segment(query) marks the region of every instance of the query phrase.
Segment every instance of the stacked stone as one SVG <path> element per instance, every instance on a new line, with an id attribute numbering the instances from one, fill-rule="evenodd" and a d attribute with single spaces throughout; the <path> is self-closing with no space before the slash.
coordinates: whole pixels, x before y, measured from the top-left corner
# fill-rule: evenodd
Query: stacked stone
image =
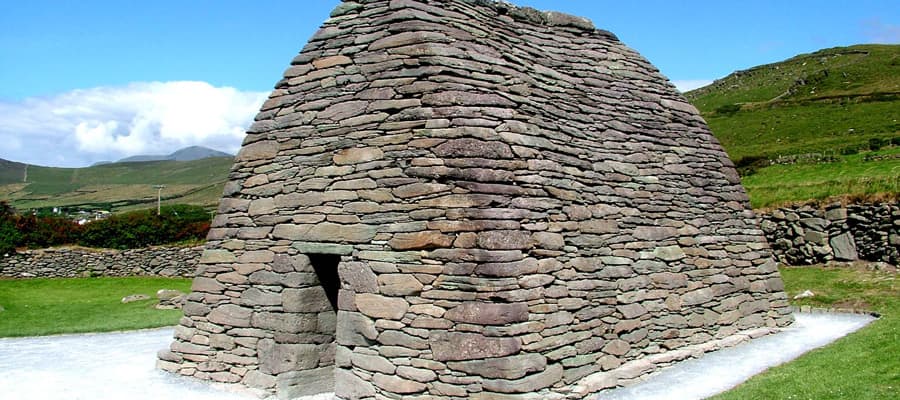
<path id="1" fill-rule="evenodd" d="M 334 390 L 340 398 L 526 398 L 579 397 L 604 387 L 589 377 L 614 372 L 648 356 L 663 361 L 677 349 L 712 348 L 700 345 L 762 327 L 784 326 L 792 321 L 776 266 L 734 168 L 693 107 L 646 60 L 582 18 L 485 1 L 392 1 L 343 2 L 293 61 L 250 129 L 234 165 L 172 347 L 160 353 L 160 367 L 185 375 L 225 382 L 238 382 L 289 398 Z"/>
<path id="2" fill-rule="evenodd" d="M 831 204 L 822 209 L 809 206 L 776 209 L 761 215 L 761 226 L 778 259 L 787 265 L 808 265 L 833 261 L 852 261 L 859 260 L 887 262 L 896 265 L 900 265 L 900 205 L 893 203 L 852 204 L 846 207 L 838 203 Z"/>
<path id="3" fill-rule="evenodd" d="M 135 276 L 139 275 L 175 277 L 194 277 L 203 248 L 199 247 L 154 247 L 126 250 L 96 249 L 73 247 L 60 247 L 25 251 L 0 258 L 0 277 L 17 278 L 62 278 L 100 276 Z"/>

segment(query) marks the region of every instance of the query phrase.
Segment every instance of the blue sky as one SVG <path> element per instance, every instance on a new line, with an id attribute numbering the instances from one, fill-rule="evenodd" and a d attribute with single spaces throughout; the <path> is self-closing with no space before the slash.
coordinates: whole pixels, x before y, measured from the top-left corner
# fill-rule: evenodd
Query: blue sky
<path id="1" fill-rule="evenodd" d="M 243 129 L 292 57 L 300 50 L 338 1 L 299 0 L 269 1 L 156 0 L 152 1 L 29 1 L 2 1 L 0 15 L 0 158 L 52 166 L 84 166 L 100 160 L 112 160 L 135 154 L 165 154 L 193 143 L 232 152 L 238 149 Z M 598 28 L 609 30 L 646 57 L 681 88 L 689 88 L 743 69 L 823 48 L 864 43 L 900 43 L 900 6 L 895 0 L 819 1 L 796 0 L 718 1 L 626 1 L 586 0 L 576 1 L 515 0 L 514 4 L 565 12 L 590 18 Z"/>

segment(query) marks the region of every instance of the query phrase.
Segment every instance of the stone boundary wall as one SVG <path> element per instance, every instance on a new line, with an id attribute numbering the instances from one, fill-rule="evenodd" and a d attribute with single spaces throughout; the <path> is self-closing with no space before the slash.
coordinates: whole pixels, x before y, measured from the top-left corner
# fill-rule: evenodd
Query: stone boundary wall
<path id="1" fill-rule="evenodd" d="M 759 213 L 762 228 L 778 260 L 788 265 L 807 265 L 832 261 L 881 261 L 900 266 L 900 206 L 896 203 L 875 203 L 844 205 L 837 203 L 820 209 L 809 206 L 785 208 Z M 202 246 L 194 247 L 155 247 L 129 250 L 93 249 L 71 247 L 29 250 L 0 259 L 0 277 L 12 278 L 151 275 L 193 277 L 202 251 Z"/>
<path id="2" fill-rule="evenodd" d="M 821 209 L 810 206 L 802 206 L 790 208 L 782 208 L 759 214 L 761 227 L 779 261 L 788 265 L 808 265 L 833 261 L 851 261 L 860 260 L 885 262 L 895 265 L 900 264 L 900 203 L 867 203 L 848 205 L 837 203 L 829 205 Z"/>
<path id="3" fill-rule="evenodd" d="M 66 247 L 30 250 L 0 258 L 0 278 L 61 278 L 95 276 L 130 276 L 143 275 L 173 277 L 194 277 L 203 246 L 196 247 L 154 247 L 126 250 L 94 249 L 75 247 Z"/>

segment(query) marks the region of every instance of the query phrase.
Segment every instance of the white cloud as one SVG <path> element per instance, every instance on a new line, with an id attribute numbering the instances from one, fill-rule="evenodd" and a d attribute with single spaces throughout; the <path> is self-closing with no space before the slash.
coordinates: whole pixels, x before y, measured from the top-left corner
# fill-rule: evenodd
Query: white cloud
<path id="1" fill-rule="evenodd" d="M 672 82 L 680 92 L 684 93 L 685 92 L 705 86 L 713 83 L 713 80 L 705 79 L 699 80 L 673 80 Z"/>
<path id="2" fill-rule="evenodd" d="M 16 102 L 0 102 L 0 158 L 42 165 L 76 167 L 88 165 L 98 161 L 111 161 L 136 154 L 167 154 L 186 146 L 200 145 L 236 154 L 245 132 L 268 93 L 258 92 L 244 92 L 228 87 L 215 87 L 205 82 L 187 81 L 169 82 L 140 82 L 121 87 L 102 87 L 82 89 L 47 97 L 35 97 Z"/>

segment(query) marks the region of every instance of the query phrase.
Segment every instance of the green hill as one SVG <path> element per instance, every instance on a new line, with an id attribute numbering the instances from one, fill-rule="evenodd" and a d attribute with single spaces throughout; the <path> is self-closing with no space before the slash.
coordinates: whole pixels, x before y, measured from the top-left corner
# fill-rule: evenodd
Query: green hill
<path id="1" fill-rule="evenodd" d="M 23 210 L 62 206 L 72 208 L 97 208 L 118 211 L 152 206 L 156 204 L 157 190 L 153 185 L 165 185 L 162 194 L 164 203 L 184 203 L 215 207 L 223 190 L 224 184 L 233 161 L 233 157 L 214 157 L 191 161 L 155 161 L 106 164 L 83 168 L 56 168 L 22 164 L 4 160 L 0 161 L 0 200 L 9 201 L 16 209 Z"/>
<path id="2" fill-rule="evenodd" d="M 895 197 L 900 190 L 900 154 L 897 144 L 900 140 L 900 45 L 859 45 L 827 49 L 734 73 L 707 86 L 684 94 L 700 111 L 733 160 L 739 165 L 754 205 L 758 207 L 810 200 L 823 200 L 834 196 Z"/>

